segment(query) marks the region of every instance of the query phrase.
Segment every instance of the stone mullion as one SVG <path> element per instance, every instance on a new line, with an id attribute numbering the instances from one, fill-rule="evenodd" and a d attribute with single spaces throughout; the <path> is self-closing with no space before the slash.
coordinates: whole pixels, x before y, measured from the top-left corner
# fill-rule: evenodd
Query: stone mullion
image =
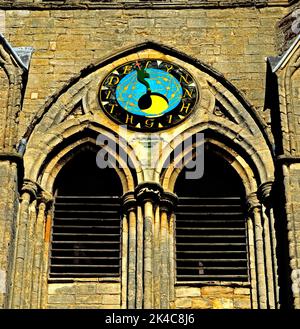
<path id="1" fill-rule="evenodd" d="M 255 230 L 256 255 L 257 265 L 257 270 L 258 290 L 259 308 L 264 309 L 268 308 L 267 307 L 267 298 L 265 270 L 264 257 L 264 252 L 263 233 L 263 229 L 261 221 L 260 209 L 255 207 L 253 211 Z"/>
<path id="2" fill-rule="evenodd" d="M 175 281 L 174 270 L 174 257 L 173 259 L 174 245 L 173 247 L 174 239 L 174 231 L 172 228 L 170 231 L 170 227 L 174 228 L 174 215 L 173 211 L 177 203 L 177 197 L 173 194 L 168 192 L 164 192 L 160 201 L 161 207 L 161 228 L 160 233 L 161 255 L 161 284 L 160 288 L 161 292 L 161 307 L 165 309 L 170 308 L 171 298 L 170 298 L 172 290 L 172 299 L 174 299 L 174 285 Z M 171 257 L 173 260 L 171 263 Z"/>
<path id="3" fill-rule="evenodd" d="M 167 212 L 164 208 L 161 213 L 161 227 L 160 234 L 161 256 L 161 280 L 160 284 L 161 296 L 161 307 L 165 309 L 169 308 L 169 288 L 170 290 L 169 281 L 169 257 L 168 234 L 168 214 Z"/>
<path id="4" fill-rule="evenodd" d="M 276 238 L 272 205 L 272 199 L 271 194 L 273 182 L 266 182 L 260 186 L 258 193 L 262 204 L 262 215 L 264 219 L 264 236 L 265 248 L 266 262 L 267 278 L 268 288 L 269 306 L 272 310 L 278 308 L 278 285 L 277 268 L 276 245 Z"/>
<path id="5" fill-rule="evenodd" d="M 137 212 L 137 266 L 136 270 L 137 272 L 136 277 L 137 275 L 136 284 L 137 288 L 135 289 L 137 290 L 136 295 L 136 308 L 141 309 L 143 305 L 143 252 L 143 245 L 144 239 L 143 230 L 144 232 L 143 223 L 143 215 L 142 208 L 138 205 Z"/>
<path id="6" fill-rule="evenodd" d="M 254 234 L 252 218 L 248 216 L 247 223 L 248 238 L 249 258 L 250 275 L 251 285 L 251 294 L 252 306 L 253 310 L 258 308 L 257 299 L 257 288 L 256 267 L 255 247 L 254 240 Z"/>
<path id="7" fill-rule="evenodd" d="M 175 220 L 175 215 L 173 211 L 170 216 L 169 227 L 168 234 L 169 232 L 169 294 L 170 304 L 174 303 L 175 301 L 175 244 L 174 240 L 175 234 L 175 226 L 174 228 Z"/>
<path id="8" fill-rule="evenodd" d="M 267 309 L 267 291 L 266 284 L 264 251 L 263 232 L 261 213 L 261 206 L 255 194 L 248 197 L 249 213 L 253 219 L 255 239 L 256 266 L 257 277 L 258 307 L 261 309 Z"/>
<path id="9" fill-rule="evenodd" d="M 40 274 L 39 281 L 40 281 L 38 297 L 39 298 L 38 303 L 38 308 L 42 308 L 46 307 L 47 303 L 48 295 L 48 274 L 49 260 L 49 256 L 51 249 L 50 247 L 51 243 L 51 235 L 53 215 L 53 209 L 47 212 L 46 217 L 46 218 L 44 234 L 44 246 L 43 250 L 41 250 L 42 257 L 42 261 Z"/>
<path id="10" fill-rule="evenodd" d="M 31 284 L 33 267 L 34 247 L 34 243 L 36 239 L 35 235 L 35 231 L 37 215 L 37 200 L 33 200 L 29 208 L 29 219 L 27 232 L 26 247 L 25 246 L 26 251 L 26 255 L 24 261 L 24 273 L 22 287 L 23 285 L 23 301 L 22 308 L 30 308 L 31 290 Z"/>
<path id="11" fill-rule="evenodd" d="M 137 224 L 136 205 L 136 201 L 133 192 L 127 192 L 123 197 L 123 210 L 126 214 L 128 221 L 128 263 L 127 286 L 127 308 L 132 309 L 136 309 L 136 262 L 137 230 Z"/>
<path id="12" fill-rule="evenodd" d="M 273 260 L 273 270 L 274 282 L 275 288 L 274 286 L 275 292 L 275 301 L 277 310 L 280 306 L 279 301 L 279 295 L 278 276 L 278 268 L 276 251 L 277 243 L 275 229 L 275 223 L 274 212 L 273 208 L 270 208 L 269 211 L 269 216 L 268 214 L 270 228 L 271 232 L 271 241 Z"/>
<path id="13" fill-rule="evenodd" d="M 155 212 L 158 205 L 162 189 L 160 185 L 156 183 L 149 182 L 140 184 L 136 189 L 136 197 L 140 205 L 142 205 L 144 217 L 144 241 L 143 276 L 144 281 L 143 290 L 143 308 L 148 309 L 154 307 L 154 275 L 153 271 L 154 267 L 160 265 L 154 263 L 154 228 Z"/>
<path id="14" fill-rule="evenodd" d="M 26 243 L 25 235 L 26 235 L 28 220 L 29 212 L 29 208 L 31 196 L 29 192 L 26 192 L 22 194 L 17 226 L 16 243 L 14 261 L 13 276 L 12 283 L 12 287 L 11 294 L 12 292 L 11 301 L 11 308 L 21 308 L 22 294 L 23 265 L 26 251 L 25 249 Z"/>
<path id="15" fill-rule="evenodd" d="M 135 304 L 136 298 L 136 214 L 134 209 L 131 209 L 128 216 L 129 220 L 129 250 L 128 255 L 129 253 L 128 262 L 128 293 L 127 291 L 128 297 L 128 305 L 127 305 L 129 309 L 134 309 L 136 306 L 136 302 Z"/>
<path id="16" fill-rule="evenodd" d="M 46 203 L 41 201 L 38 207 L 38 212 L 35 231 L 35 237 L 36 241 L 34 251 L 33 268 L 32 285 L 31 308 L 38 308 L 38 294 L 40 281 L 39 280 L 40 276 L 39 274 L 41 269 L 42 253 L 43 248 L 44 232 L 45 215 L 46 207 Z"/>
<path id="17" fill-rule="evenodd" d="M 28 230 L 29 216 L 30 218 L 29 210 L 32 198 L 36 198 L 37 187 L 33 182 L 27 181 L 24 185 L 22 189 L 23 193 L 21 198 L 21 202 L 19 212 L 17 225 L 16 242 L 15 250 L 14 265 L 12 279 L 12 286 L 10 300 L 10 308 L 21 308 L 23 305 L 23 296 L 22 294 L 24 289 L 23 284 L 24 273 L 25 267 L 26 250 L 28 235 L 27 237 Z"/>
<path id="18" fill-rule="evenodd" d="M 128 275 L 127 271 L 128 261 L 128 226 L 127 217 L 124 213 L 122 221 L 122 270 L 121 281 L 122 285 L 121 298 L 122 302 L 121 305 L 123 309 L 127 308 L 127 283 Z"/>
<path id="19" fill-rule="evenodd" d="M 39 308 L 39 303 L 42 283 L 42 270 L 44 250 L 45 226 L 47 213 L 47 209 L 51 206 L 53 199 L 52 195 L 46 192 L 42 192 L 39 205 L 38 204 L 38 209 L 34 237 L 34 251 L 32 277 L 32 288 L 30 306 L 32 308 Z"/>
<path id="20" fill-rule="evenodd" d="M 160 287 L 161 279 L 161 252 L 162 252 L 161 248 L 160 237 L 161 222 L 160 213 L 160 209 L 158 205 L 156 208 L 155 214 L 154 227 L 154 239 L 153 260 L 153 282 L 154 290 L 153 288 L 154 296 L 154 308 L 158 309 L 161 307 L 160 302 L 160 295 L 161 291 Z"/>
<path id="21" fill-rule="evenodd" d="M 262 206 L 261 213 L 261 215 L 263 219 L 263 230 L 265 253 L 266 275 L 267 279 L 268 297 L 268 302 L 269 308 L 274 309 L 276 308 L 275 298 L 274 291 L 275 293 L 274 280 L 273 271 L 272 252 L 270 234 L 269 220 L 265 213 L 266 210 L 264 206 Z"/>
<path id="22" fill-rule="evenodd" d="M 153 222 L 154 216 L 153 209 L 153 205 L 151 201 L 146 201 L 144 205 L 144 308 L 153 308 L 153 266 L 152 262 L 153 234 Z"/>

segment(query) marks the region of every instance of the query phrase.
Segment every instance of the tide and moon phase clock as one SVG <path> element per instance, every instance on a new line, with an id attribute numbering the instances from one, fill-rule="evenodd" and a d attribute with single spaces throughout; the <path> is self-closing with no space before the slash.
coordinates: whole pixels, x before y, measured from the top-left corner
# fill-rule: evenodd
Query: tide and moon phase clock
<path id="1" fill-rule="evenodd" d="M 198 97 L 197 86 L 192 76 L 184 69 L 174 63 L 153 59 L 143 59 L 126 63 L 116 68 L 106 76 L 100 87 L 99 97 L 101 106 L 106 114 L 113 120 L 122 125 L 126 125 L 130 129 L 145 131 L 155 131 L 169 128 L 181 122 L 189 116 L 196 104 Z"/>

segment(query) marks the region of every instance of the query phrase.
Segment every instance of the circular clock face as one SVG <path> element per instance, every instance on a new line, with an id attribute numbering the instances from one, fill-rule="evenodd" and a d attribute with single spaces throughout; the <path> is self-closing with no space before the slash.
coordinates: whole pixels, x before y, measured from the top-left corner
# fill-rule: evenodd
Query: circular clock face
<path id="1" fill-rule="evenodd" d="M 192 111 L 197 101 L 198 96 L 196 83 L 192 77 L 187 71 L 175 64 L 164 61 L 152 59 L 144 59 L 127 63 L 114 69 L 104 80 L 101 85 L 99 94 L 101 106 L 106 114 L 115 121 L 132 129 L 146 131 L 154 131 L 168 128 L 177 124 L 184 120 Z"/>

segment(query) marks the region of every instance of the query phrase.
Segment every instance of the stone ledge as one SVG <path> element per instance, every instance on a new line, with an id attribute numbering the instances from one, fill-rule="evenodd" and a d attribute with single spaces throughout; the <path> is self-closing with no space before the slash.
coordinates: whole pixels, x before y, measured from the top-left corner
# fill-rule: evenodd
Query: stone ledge
<path id="1" fill-rule="evenodd" d="M 224 8 L 247 7 L 256 7 L 279 6 L 285 7 L 293 5 L 296 2 L 293 0 L 222 0 L 191 0 L 187 1 L 183 0 L 179 0 L 170 2 L 166 1 L 127 1 L 129 2 L 124 1 L 112 0 L 108 2 L 81 0 L 83 1 L 75 1 L 72 3 L 67 3 L 66 1 L 58 0 L 40 0 L 40 2 L 34 2 L 30 1 L 26 2 L 5 1 L 0 1 L 0 8 L 3 9 L 78 9 L 184 9 L 188 8 L 192 9 L 203 8 Z"/>

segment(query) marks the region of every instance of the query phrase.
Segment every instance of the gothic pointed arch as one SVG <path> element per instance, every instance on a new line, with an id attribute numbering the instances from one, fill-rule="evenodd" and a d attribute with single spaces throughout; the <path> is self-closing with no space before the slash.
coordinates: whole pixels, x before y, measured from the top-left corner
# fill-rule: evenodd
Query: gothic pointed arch
<path id="1" fill-rule="evenodd" d="M 267 266 L 263 266 L 262 226 L 269 221 L 262 222 L 259 213 L 263 216 L 264 207 L 263 203 L 269 194 L 274 175 L 273 153 L 270 139 L 264 125 L 255 109 L 249 104 L 245 98 L 224 76 L 205 64 L 171 48 L 151 42 L 147 42 L 132 47 L 88 67 L 52 97 L 36 116 L 23 137 L 27 142 L 24 158 L 25 180 L 24 195 L 21 208 L 27 209 L 42 195 L 54 196 L 56 179 L 82 150 L 106 149 L 107 153 L 112 161 L 112 166 L 121 181 L 123 191 L 122 206 L 122 268 L 119 284 L 122 280 L 121 303 L 123 307 L 169 307 L 174 300 L 175 293 L 174 256 L 174 228 L 176 224 L 176 215 L 174 211 L 177 197 L 174 193 L 174 187 L 183 167 L 194 158 L 194 147 L 204 142 L 214 153 L 221 157 L 240 178 L 249 204 L 249 226 L 254 220 L 255 234 L 259 237 L 257 256 L 253 256 L 253 245 L 251 245 L 252 261 L 251 288 L 260 298 L 252 297 L 261 308 L 275 307 L 275 295 L 270 303 L 266 296 L 275 287 L 266 288 L 267 283 L 264 277 L 257 277 L 266 271 L 269 276 L 274 275 L 273 258 L 274 250 L 267 250 L 273 255 L 269 257 Z M 200 93 L 192 112 L 182 123 L 163 130 L 139 133 L 121 126 L 109 118 L 101 108 L 99 100 L 99 89 L 108 73 L 128 62 L 153 58 L 174 63 L 191 74 Z M 205 134 L 203 140 L 184 144 L 199 133 Z M 44 202 L 41 217 L 45 215 L 46 202 Z M 160 287 L 156 290 L 153 282 L 160 282 Z M 102 138 L 98 146 L 97 142 L 99 134 Z M 48 229 L 48 243 L 50 232 L 50 223 Z M 154 249 L 158 248 L 157 253 L 151 254 Z M 270 240 L 267 232 L 266 244 Z M 177 152 L 183 144 L 182 152 Z M 182 160 L 182 166 L 176 166 Z M 257 274 L 254 267 L 258 265 Z M 162 270 L 161 277 L 159 271 L 160 266 Z M 22 220 L 26 221 L 27 214 Z M 47 223 L 51 222 L 51 216 Z"/>

